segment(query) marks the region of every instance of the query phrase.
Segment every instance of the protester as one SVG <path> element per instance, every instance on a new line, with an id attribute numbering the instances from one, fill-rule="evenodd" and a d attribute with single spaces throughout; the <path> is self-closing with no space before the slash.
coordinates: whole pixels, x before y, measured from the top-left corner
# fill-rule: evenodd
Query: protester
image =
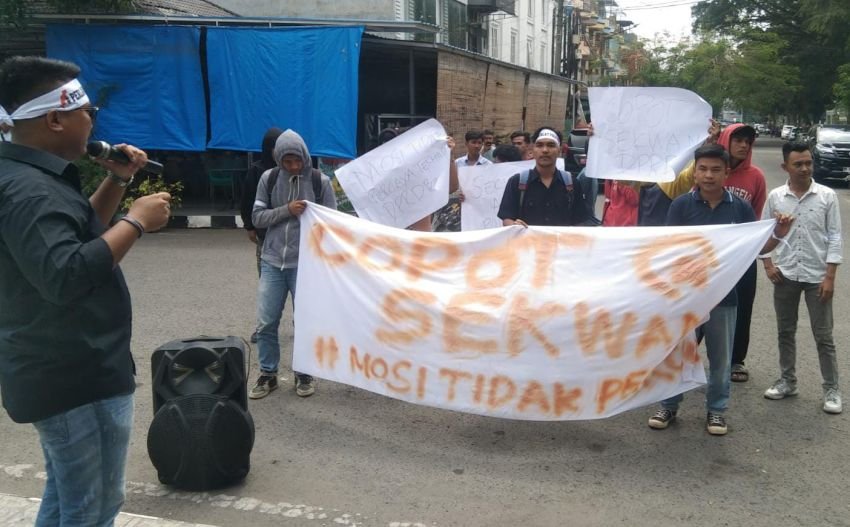
<path id="1" fill-rule="evenodd" d="M 493 152 L 495 148 L 494 141 L 495 143 L 495 133 L 491 130 L 483 130 L 483 137 L 482 146 L 480 152 L 482 157 L 488 160 L 492 161 Z"/>
<path id="2" fill-rule="evenodd" d="M 484 136 L 482 132 L 477 130 L 468 130 L 465 135 L 465 145 L 467 149 L 467 154 L 456 159 L 455 162 L 458 168 L 465 166 L 487 165 L 493 162 L 480 155 Z"/>
<path id="3" fill-rule="evenodd" d="M 522 156 L 522 160 L 530 160 L 534 158 L 533 150 L 529 133 L 524 131 L 515 131 L 510 135 L 511 143 L 519 149 Z"/>
<path id="4" fill-rule="evenodd" d="M 84 155 L 96 112 L 78 79 L 81 70 L 74 64 L 40 57 L 13 57 L 0 64 L 0 121 L 12 129 L 11 142 L 0 143 L 0 387 L 4 406 L 14 422 L 33 424 L 38 433 L 45 459 L 46 485 L 35 525 L 111 525 L 124 501 L 124 474 L 133 418 L 134 364 L 130 348 L 132 319 L 129 293 L 119 263 L 145 231 L 161 229 L 170 217 L 169 193 L 160 193 L 136 199 L 125 216 L 108 228 L 130 182 L 147 160 L 145 152 L 130 145 L 114 145 L 130 159 L 126 164 L 105 160 L 94 161 L 110 171 L 90 198 L 82 196 L 79 170 L 70 162 Z"/>
<path id="5" fill-rule="evenodd" d="M 516 146 L 511 144 L 511 145 L 504 144 L 496 147 L 493 152 L 493 163 L 514 162 L 523 160 L 522 150 Z"/>
<path id="6" fill-rule="evenodd" d="M 249 239 L 255 247 L 258 276 L 261 272 L 261 252 L 265 234 L 265 229 L 258 229 L 254 226 L 251 218 L 259 179 L 264 172 L 276 166 L 273 155 L 273 150 L 277 139 L 284 130 L 274 127 L 266 131 L 261 142 L 261 150 L 260 159 L 252 163 L 245 180 L 240 205 L 240 214 Z M 257 332 L 255 329 L 250 338 L 252 343 L 257 343 Z"/>
<path id="7" fill-rule="evenodd" d="M 633 226 L 637 225 L 638 215 L 639 195 L 638 190 L 640 184 L 636 182 L 616 180 L 605 180 L 604 195 L 605 193 L 605 201 L 603 206 L 602 221 L 602 226 Z"/>
<path id="8" fill-rule="evenodd" d="M 263 398 L 278 387 L 277 375 L 280 359 L 278 329 L 287 296 L 291 295 L 293 303 L 295 299 L 300 233 L 300 216 L 306 208 L 308 201 L 336 209 L 336 198 L 328 177 L 312 167 L 309 151 L 301 136 L 292 130 L 285 130 L 276 140 L 273 154 L 278 166 L 263 173 L 258 184 L 252 215 L 253 226 L 266 229 L 261 256 L 261 270 L 258 294 L 258 341 L 260 374 L 248 397 L 254 399 Z M 301 397 L 311 396 L 316 390 L 316 380 L 311 376 L 294 371 L 296 394 Z"/>
<path id="9" fill-rule="evenodd" d="M 755 129 L 747 125 L 733 124 L 724 129 L 719 137 L 718 143 L 726 149 L 730 156 L 730 172 L 725 185 L 726 189 L 749 203 L 752 207 L 757 217 L 761 217 L 766 197 L 766 183 L 763 171 L 752 163 L 752 150 L 756 135 Z M 735 337 L 733 345 L 731 379 L 735 382 L 747 382 L 750 374 L 744 364 L 748 352 L 752 309 L 755 297 L 757 278 L 757 266 L 755 260 L 736 285 L 738 297 Z"/>
<path id="10" fill-rule="evenodd" d="M 533 136 L 534 146 L 535 168 L 513 175 L 506 184 L 498 214 L 504 225 L 521 225 L 526 227 L 530 225 L 559 226 L 579 225 L 589 219 L 579 191 L 575 188 L 570 174 L 557 169 L 556 162 L 560 154 L 561 135 L 558 131 L 544 127 L 537 130 Z"/>
<path id="11" fill-rule="evenodd" d="M 778 244 L 774 254 L 762 259 L 767 276 L 774 285 L 774 305 L 777 321 L 779 357 L 781 376 L 763 395 L 769 399 L 781 399 L 798 394 L 796 372 L 796 334 L 800 296 L 804 295 L 819 359 L 824 397 L 823 411 L 835 414 L 842 413 L 842 403 L 833 333 L 833 315 L 832 304 L 837 266 L 842 263 L 843 246 L 839 203 L 835 191 L 812 180 L 812 154 L 805 143 L 785 143 L 782 148 L 783 158 L 782 168 L 788 175 L 788 183 L 769 192 L 763 218 L 770 218 L 777 214 L 794 214 L 796 218 L 785 243 Z"/>
<path id="12" fill-rule="evenodd" d="M 750 205 L 724 188 L 729 172 L 729 154 L 720 145 L 708 145 L 698 148 L 694 154 L 695 168 L 694 174 L 696 189 L 674 200 L 668 212 L 667 225 L 711 225 L 741 223 L 755 221 L 756 217 Z M 731 351 L 734 335 L 737 295 L 733 287 L 725 298 L 711 310 L 708 320 L 699 328 L 705 338 L 709 368 L 708 383 L 706 395 L 707 419 L 706 423 L 707 431 L 713 435 L 725 435 L 728 430 L 725 416 L 730 396 Z M 680 394 L 662 401 L 661 407 L 649 420 L 648 425 L 654 429 L 666 429 L 676 418 L 679 405 L 684 396 Z M 787 234 L 789 226 L 786 218 L 774 228 L 774 238 L 781 238 Z M 768 251 L 775 246 L 776 240 L 771 240 L 763 250 Z"/>
<path id="13" fill-rule="evenodd" d="M 638 226 L 657 226 L 666 224 L 667 215 L 670 205 L 674 199 L 690 191 L 694 185 L 694 164 L 692 161 L 681 171 L 673 181 L 660 183 L 643 183 L 639 189 L 639 199 Z M 707 137 L 703 145 L 716 144 L 722 129 L 718 121 L 711 119 Z"/>

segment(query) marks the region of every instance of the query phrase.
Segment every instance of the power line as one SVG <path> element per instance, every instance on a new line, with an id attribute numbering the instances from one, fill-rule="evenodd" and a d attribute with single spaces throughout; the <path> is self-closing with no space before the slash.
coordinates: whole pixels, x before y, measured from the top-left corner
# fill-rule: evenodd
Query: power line
<path id="1" fill-rule="evenodd" d="M 648 10 L 691 5 L 701 2 L 703 0 L 666 0 L 655 4 L 640 4 L 634 7 L 629 7 L 621 6 L 619 7 L 625 11 L 629 11 Z"/>

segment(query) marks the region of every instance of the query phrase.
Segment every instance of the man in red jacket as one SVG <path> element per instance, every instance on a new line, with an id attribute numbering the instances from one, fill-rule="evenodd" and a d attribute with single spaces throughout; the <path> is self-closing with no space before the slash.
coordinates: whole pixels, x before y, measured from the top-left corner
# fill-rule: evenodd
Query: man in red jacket
<path id="1" fill-rule="evenodd" d="M 765 177 L 761 169 L 752 164 L 752 150 L 756 135 L 754 128 L 741 123 L 728 126 L 719 136 L 718 143 L 726 149 L 730 156 L 730 171 L 725 184 L 725 188 L 751 205 L 757 218 L 761 217 L 767 194 Z M 736 323 L 732 357 L 731 381 L 746 382 L 748 378 L 748 371 L 744 365 L 748 349 L 752 308 L 756 290 L 757 270 L 755 260 L 735 287 L 738 298 Z"/>

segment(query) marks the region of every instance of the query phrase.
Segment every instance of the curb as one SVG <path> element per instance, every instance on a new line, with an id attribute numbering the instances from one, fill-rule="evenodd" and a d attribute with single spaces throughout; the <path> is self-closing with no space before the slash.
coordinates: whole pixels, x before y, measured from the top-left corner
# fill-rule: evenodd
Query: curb
<path id="1" fill-rule="evenodd" d="M 0 525 L 11 527 L 34 525 L 41 500 L 36 498 L 26 498 L 0 493 Z M 214 527 L 209 525 L 190 523 L 122 512 L 116 517 L 114 525 L 118 527 Z"/>
<path id="2" fill-rule="evenodd" d="M 184 216 L 176 215 L 171 217 L 166 228 L 202 228 L 225 229 L 232 229 L 243 228 L 244 225 L 240 216 L 202 215 L 198 215 Z"/>

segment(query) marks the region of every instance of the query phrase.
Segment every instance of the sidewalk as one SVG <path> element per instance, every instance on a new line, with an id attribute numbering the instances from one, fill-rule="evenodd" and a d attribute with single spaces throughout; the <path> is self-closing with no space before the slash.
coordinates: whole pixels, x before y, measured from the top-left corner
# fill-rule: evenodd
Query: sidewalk
<path id="1" fill-rule="evenodd" d="M 32 526 L 35 522 L 40 500 L 35 498 L 24 498 L 0 493 L 0 523 L 3 527 Z M 206 525 L 189 523 L 133 514 L 121 513 L 115 520 L 115 527 L 213 527 Z"/>

